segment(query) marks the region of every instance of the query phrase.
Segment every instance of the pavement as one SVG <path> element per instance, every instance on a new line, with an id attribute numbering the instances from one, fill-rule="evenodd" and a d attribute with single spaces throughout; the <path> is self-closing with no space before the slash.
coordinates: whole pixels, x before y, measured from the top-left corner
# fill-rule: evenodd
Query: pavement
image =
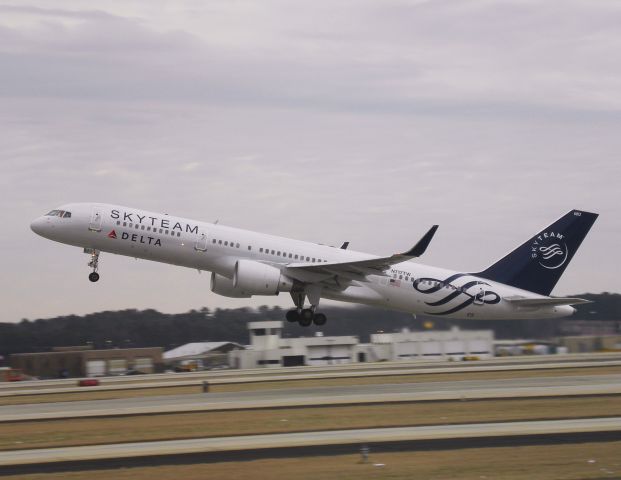
<path id="1" fill-rule="evenodd" d="M 496 398 L 500 399 L 576 395 L 621 394 L 621 374 L 601 375 L 549 376 L 540 377 L 413 383 L 389 383 L 369 385 L 334 386 L 257 390 L 234 392 L 207 393 L 98 400 L 27 404 L 0 406 L 0 422 L 145 414 L 242 409 L 371 403 Z"/>
<path id="2" fill-rule="evenodd" d="M 162 441 L 35 449 L 0 452 L 0 467 L 9 466 L 136 457 L 257 449 L 287 448 L 304 446 L 367 443 L 465 438 L 500 437 L 527 435 L 574 434 L 588 432 L 615 432 L 621 430 L 621 417 L 604 418 L 488 423 L 365 429 L 234 436 Z"/>
<path id="3" fill-rule="evenodd" d="M 130 390 L 169 387 L 199 386 L 206 380 L 213 385 L 272 382 L 277 381 L 369 377 L 378 376 L 382 377 L 447 373 L 452 374 L 481 372 L 548 370 L 576 368 L 621 366 L 621 360 L 602 359 L 592 360 L 558 361 L 554 358 L 542 359 L 537 363 L 528 362 L 522 363 L 511 362 L 507 363 L 462 364 L 413 366 L 376 364 L 372 367 L 333 366 L 329 368 L 290 370 L 281 368 L 275 369 L 255 369 L 249 372 L 239 370 L 223 372 L 203 372 L 189 376 L 171 376 L 167 374 L 161 377 L 153 375 L 147 377 L 106 377 L 101 380 L 101 385 L 92 387 L 76 387 L 76 379 L 71 380 L 71 386 L 67 386 L 67 380 L 50 383 L 55 381 L 28 382 L 20 385 L 11 383 L 6 386 L 0 384 L 0 397 L 6 397 L 53 394 L 58 393 L 81 393 L 87 391 L 103 391 Z"/>

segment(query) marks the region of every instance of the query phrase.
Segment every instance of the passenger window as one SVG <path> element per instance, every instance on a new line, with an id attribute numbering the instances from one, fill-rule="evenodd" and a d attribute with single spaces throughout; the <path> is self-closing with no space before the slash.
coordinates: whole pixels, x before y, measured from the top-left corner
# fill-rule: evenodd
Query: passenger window
<path id="1" fill-rule="evenodd" d="M 177 237 L 180 237 L 180 232 L 177 232 Z"/>
<path id="2" fill-rule="evenodd" d="M 214 244 L 216 243 L 216 239 L 214 238 L 212 241 L 213 245 Z"/>
<path id="3" fill-rule="evenodd" d="M 145 226 L 143 225 L 141 225 L 141 230 L 145 230 Z"/>
<path id="4" fill-rule="evenodd" d="M 125 222 L 123 222 L 123 227 L 126 227 L 127 225 L 127 223 Z"/>
<path id="5" fill-rule="evenodd" d="M 147 226 L 146 230 L 149 231 L 151 230 L 151 227 L 149 226 Z"/>
<path id="6" fill-rule="evenodd" d="M 399 278 L 400 280 L 404 278 L 403 277 L 402 275 L 399 275 Z"/>
<path id="7" fill-rule="evenodd" d="M 259 253 L 263 253 L 263 248 L 261 247 L 259 251 L 261 252 Z"/>
<path id="8" fill-rule="evenodd" d="M 139 224 L 135 224 L 135 229 L 139 229 L 140 227 L 140 225 Z"/>
<path id="9" fill-rule="evenodd" d="M 163 229 L 161 227 L 159 230 L 160 235 L 161 234 L 163 233 Z"/>
<path id="10" fill-rule="evenodd" d="M 310 257 L 306 257 L 306 261 L 310 261 Z"/>
<path id="11" fill-rule="evenodd" d="M 222 240 L 218 240 L 218 244 L 222 245 Z"/>
<path id="12" fill-rule="evenodd" d="M 312 263 L 315 263 L 315 258 L 312 258 Z"/>
<path id="13" fill-rule="evenodd" d="M 292 258 L 292 253 L 289 253 L 288 256 L 290 258 Z"/>
<path id="14" fill-rule="evenodd" d="M 239 248 L 240 246 L 240 244 L 238 243 L 236 243 L 236 248 Z"/>
<path id="15" fill-rule="evenodd" d="M 248 248 L 249 251 L 253 248 L 249 245 Z"/>
<path id="16" fill-rule="evenodd" d="M 271 250 L 271 254 L 274 255 L 275 253 L 275 251 L 273 250 Z"/>
<path id="17" fill-rule="evenodd" d="M 298 259 L 298 254 L 295 254 L 294 259 L 298 260 L 296 259 Z"/>
<path id="18" fill-rule="evenodd" d="M 121 224 L 120 220 L 117 220 L 117 225 L 120 225 Z"/>

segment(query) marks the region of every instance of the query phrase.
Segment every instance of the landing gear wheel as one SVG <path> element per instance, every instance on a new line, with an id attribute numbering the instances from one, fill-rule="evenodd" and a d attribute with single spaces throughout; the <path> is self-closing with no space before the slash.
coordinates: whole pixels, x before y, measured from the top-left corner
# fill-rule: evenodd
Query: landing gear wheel
<path id="1" fill-rule="evenodd" d="M 313 320 L 314 315 L 311 309 L 303 309 L 299 317 L 299 321 L 300 325 L 306 327 L 310 326 Z"/>
<path id="2" fill-rule="evenodd" d="M 300 317 L 300 316 L 296 310 L 291 310 L 286 313 L 286 320 L 293 323 L 294 322 L 298 322 Z"/>
<path id="3" fill-rule="evenodd" d="M 97 273 L 99 256 L 100 252 L 98 250 L 90 249 L 91 259 L 87 265 L 93 269 L 88 278 L 92 282 L 97 282 L 101 276 Z"/>
<path id="4" fill-rule="evenodd" d="M 318 313 L 314 315 L 313 319 L 313 323 L 318 326 L 326 325 L 325 324 L 328 318 L 324 315 L 326 314 Z"/>

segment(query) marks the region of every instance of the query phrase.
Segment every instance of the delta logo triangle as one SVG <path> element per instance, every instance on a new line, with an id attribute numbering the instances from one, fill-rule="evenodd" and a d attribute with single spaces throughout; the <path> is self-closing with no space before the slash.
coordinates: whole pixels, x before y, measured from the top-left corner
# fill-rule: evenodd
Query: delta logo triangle
<path id="1" fill-rule="evenodd" d="M 116 230 L 112 230 L 107 236 L 110 238 L 115 239 L 117 239 L 117 235 L 115 231 Z"/>

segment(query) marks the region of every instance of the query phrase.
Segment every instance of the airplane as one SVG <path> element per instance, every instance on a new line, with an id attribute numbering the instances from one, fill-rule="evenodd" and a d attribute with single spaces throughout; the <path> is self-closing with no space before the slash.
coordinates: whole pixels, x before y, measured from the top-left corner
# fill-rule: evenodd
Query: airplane
<path id="1" fill-rule="evenodd" d="M 425 252 L 439 226 L 433 225 L 412 248 L 404 252 L 382 257 L 348 249 L 349 242 L 345 242 L 340 248 L 286 238 L 122 206 L 100 203 L 72 203 L 57 208 L 33 221 L 30 228 L 39 235 L 54 241 L 82 248 L 90 255 L 90 282 L 99 281 L 99 256 L 104 252 L 171 264 L 211 272 L 211 292 L 233 298 L 249 298 L 256 295 L 272 296 L 287 292 L 292 296 L 294 308 L 286 313 L 286 320 L 305 326 L 326 324 L 326 315 L 316 310 L 321 298 L 382 307 L 416 314 L 457 319 L 495 319 L 555 318 L 574 314 L 572 305 L 589 302 L 579 298 L 561 298 L 549 296 L 599 214 L 574 209 L 531 237 L 515 249 L 483 271 L 473 273 L 454 271 L 413 262 Z"/>

